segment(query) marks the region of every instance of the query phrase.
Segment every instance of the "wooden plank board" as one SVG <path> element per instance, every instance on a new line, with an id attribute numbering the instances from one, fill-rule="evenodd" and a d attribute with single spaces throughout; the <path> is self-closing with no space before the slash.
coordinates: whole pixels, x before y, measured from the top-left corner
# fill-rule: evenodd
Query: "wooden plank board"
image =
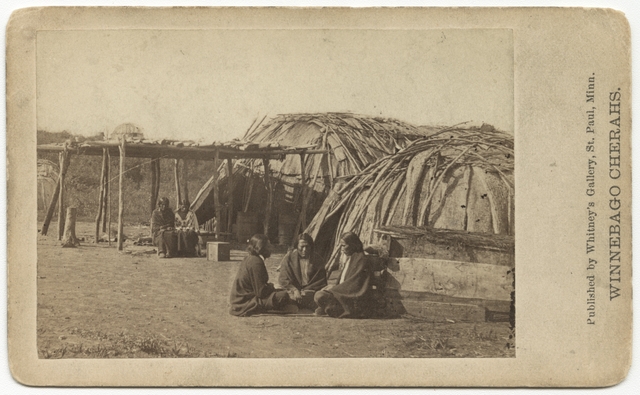
<path id="1" fill-rule="evenodd" d="M 426 239 L 426 237 L 411 237 L 407 238 L 392 238 L 389 248 L 390 256 L 396 257 L 413 258 L 422 258 L 475 263 L 481 263 L 513 267 L 514 265 L 514 252 L 509 252 L 498 251 L 491 249 L 484 249 L 480 247 L 476 247 L 461 245 L 457 243 L 445 244 L 434 243 Z"/>
<path id="2" fill-rule="evenodd" d="M 510 293 L 512 289 L 512 278 L 507 273 L 509 267 L 488 264 L 417 258 L 398 258 L 399 270 L 394 272 L 390 271 L 391 275 L 386 287 L 402 291 L 425 292 L 456 297 L 496 300 L 510 300 Z"/>

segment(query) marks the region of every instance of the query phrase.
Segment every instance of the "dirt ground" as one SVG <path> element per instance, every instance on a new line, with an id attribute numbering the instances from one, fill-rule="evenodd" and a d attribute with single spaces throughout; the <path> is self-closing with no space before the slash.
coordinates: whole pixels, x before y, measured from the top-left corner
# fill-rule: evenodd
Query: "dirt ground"
<path id="1" fill-rule="evenodd" d="M 123 254 L 105 243 L 93 244 L 93 223 L 77 224 L 77 235 L 85 240 L 79 248 L 61 248 L 53 225 L 49 236 L 38 235 L 38 274 L 37 335 L 39 357 L 44 358 L 246 357 L 256 358 L 277 357 L 515 357 L 515 351 L 506 347 L 509 334 L 509 324 L 504 322 L 470 323 L 431 323 L 426 320 L 411 317 L 391 319 L 338 319 L 309 316 L 261 316 L 238 318 L 228 314 L 228 292 L 238 266 L 246 253 L 240 249 L 232 250 L 232 262 L 212 262 L 202 258 L 158 259 L 153 247 L 134 246 L 127 241 Z M 272 255 L 266 262 L 272 282 L 277 279 L 276 268 L 283 254 Z M 131 238 L 148 234 L 148 227 L 125 227 L 125 233 Z"/>

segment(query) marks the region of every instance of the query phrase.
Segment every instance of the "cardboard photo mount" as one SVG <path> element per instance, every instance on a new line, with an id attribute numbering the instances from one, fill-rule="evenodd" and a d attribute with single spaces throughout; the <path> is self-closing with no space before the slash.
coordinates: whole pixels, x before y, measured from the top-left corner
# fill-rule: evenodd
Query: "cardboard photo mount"
<path id="1" fill-rule="evenodd" d="M 14 12 L 7 27 L 8 337 L 10 366 L 13 377 L 22 384 L 37 386 L 386 386 L 601 387 L 615 385 L 625 378 L 631 363 L 632 306 L 631 271 L 631 105 L 630 29 L 624 14 L 610 9 L 548 8 L 398 8 L 394 9 L 300 8 L 51 8 L 22 9 Z M 37 265 L 36 175 L 37 41 L 39 32 L 62 30 L 132 30 L 137 29 L 180 30 L 191 29 L 308 29 L 393 30 L 506 29 L 513 33 L 513 110 L 515 146 L 516 358 L 435 358 L 431 359 L 393 358 L 232 359 L 228 358 L 177 359 L 39 359 L 36 345 Z"/>

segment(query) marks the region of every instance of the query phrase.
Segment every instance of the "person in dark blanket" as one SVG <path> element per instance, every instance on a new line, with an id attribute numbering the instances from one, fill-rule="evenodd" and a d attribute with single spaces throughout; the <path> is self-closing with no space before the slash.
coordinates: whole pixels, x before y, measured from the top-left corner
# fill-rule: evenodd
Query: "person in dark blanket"
<path id="1" fill-rule="evenodd" d="M 158 256 L 161 258 L 169 258 L 176 255 L 177 249 L 177 238 L 175 230 L 175 215 L 169 206 L 169 202 L 168 198 L 164 197 L 159 200 L 157 208 L 153 211 L 151 219 L 151 231 L 154 243 L 158 249 Z"/>
<path id="2" fill-rule="evenodd" d="M 274 285 L 268 282 L 269 278 L 265 264 L 265 259 L 271 255 L 271 247 L 268 238 L 262 234 L 255 234 L 249 241 L 248 249 L 249 254 L 241 263 L 231 289 L 230 298 L 230 314 L 237 316 L 248 316 L 269 311 L 296 312 L 298 307 L 292 304 L 287 290 L 275 290 Z M 290 310 L 293 306 L 295 311 Z"/>
<path id="3" fill-rule="evenodd" d="M 317 307 L 314 301 L 314 293 L 327 285 L 326 272 L 324 265 L 321 259 L 314 251 L 314 242 L 311 236 L 307 233 L 303 233 L 298 236 L 293 250 L 286 254 L 280 266 L 279 284 L 283 288 L 287 290 L 291 299 L 297 303 L 299 307 L 313 310 Z"/>
<path id="4" fill-rule="evenodd" d="M 314 299 L 318 306 L 315 312 L 316 315 L 326 315 L 343 318 L 348 317 L 353 318 L 367 316 L 371 292 L 371 279 L 372 273 L 370 265 L 364 254 L 363 245 L 358 236 L 351 232 L 341 234 L 340 243 L 342 255 L 337 285 L 330 285 L 315 293 Z"/>
<path id="5" fill-rule="evenodd" d="M 178 246 L 177 244 L 178 253 L 182 256 L 196 256 L 196 248 L 198 241 L 198 236 L 199 226 L 197 218 L 194 212 L 189 209 L 190 205 L 188 199 L 183 199 L 179 208 L 175 213 L 175 222 L 177 233 Z"/>

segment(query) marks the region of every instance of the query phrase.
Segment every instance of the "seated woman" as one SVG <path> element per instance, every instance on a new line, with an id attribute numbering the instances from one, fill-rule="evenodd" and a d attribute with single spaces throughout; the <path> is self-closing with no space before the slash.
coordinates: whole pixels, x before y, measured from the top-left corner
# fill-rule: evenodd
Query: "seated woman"
<path id="1" fill-rule="evenodd" d="M 299 307 L 307 308 L 313 310 L 317 307 L 313 299 L 314 293 L 327 285 L 326 275 L 326 271 L 320 257 L 314 251 L 314 241 L 310 235 L 304 233 L 299 235 L 296 241 L 295 249 L 291 251 L 284 257 L 280 267 L 279 283 L 281 287 L 287 290 L 291 299 L 297 303 Z"/>
<path id="2" fill-rule="evenodd" d="M 370 303 L 372 272 L 368 261 L 365 257 L 362 243 L 357 235 L 351 232 L 347 232 L 341 235 L 340 245 L 343 256 L 337 285 L 326 287 L 316 293 L 314 299 L 317 304 L 316 315 L 323 315 L 327 314 L 333 317 L 361 317 L 367 315 Z"/>
<path id="3" fill-rule="evenodd" d="M 169 258 L 176 255 L 177 247 L 177 237 L 174 229 L 175 227 L 175 215 L 169 206 L 169 202 L 168 198 L 164 197 L 159 200 L 157 208 L 153 211 L 151 219 L 151 231 L 154 243 L 158 249 L 158 256 L 161 258 Z"/>
<path id="4" fill-rule="evenodd" d="M 180 256 L 196 256 L 196 249 L 198 242 L 198 236 L 199 226 L 197 218 L 194 212 L 189 209 L 190 205 L 187 199 L 183 199 L 179 208 L 175 213 L 175 225 L 177 232 L 177 251 Z"/>
<path id="5" fill-rule="evenodd" d="M 279 310 L 283 312 L 294 312 L 289 310 L 289 306 L 293 306 L 297 312 L 295 305 L 291 305 L 289 295 L 286 290 L 276 291 L 273 284 L 268 283 L 268 275 L 264 260 L 271 255 L 271 247 L 267 237 L 261 234 L 255 234 L 249 241 L 248 249 L 249 254 L 240 265 L 230 293 L 230 314 L 237 316 L 247 316 L 272 310 Z"/>

